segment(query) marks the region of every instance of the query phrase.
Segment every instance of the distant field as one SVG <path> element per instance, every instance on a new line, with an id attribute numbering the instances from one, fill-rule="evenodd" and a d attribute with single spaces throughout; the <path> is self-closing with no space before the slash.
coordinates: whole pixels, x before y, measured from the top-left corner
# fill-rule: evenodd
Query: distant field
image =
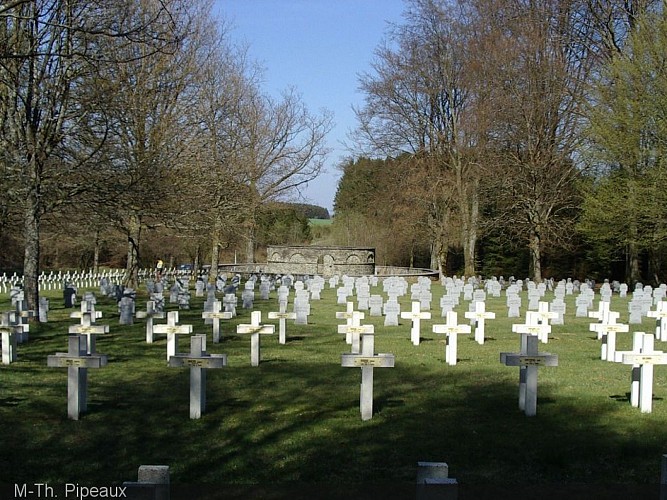
<path id="1" fill-rule="evenodd" d="M 334 219 L 320 219 L 312 218 L 310 219 L 309 220 L 309 224 L 312 226 L 328 226 L 332 224 L 333 220 Z"/>

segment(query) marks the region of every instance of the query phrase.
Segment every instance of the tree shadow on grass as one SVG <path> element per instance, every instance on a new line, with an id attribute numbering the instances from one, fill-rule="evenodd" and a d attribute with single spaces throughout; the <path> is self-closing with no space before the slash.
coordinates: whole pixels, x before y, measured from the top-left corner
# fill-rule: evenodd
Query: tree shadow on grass
<path id="1" fill-rule="evenodd" d="M 360 371 L 342 368 L 334 358 L 329 362 L 263 362 L 259 367 L 233 366 L 208 372 L 207 411 L 200 420 L 189 420 L 189 371 L 167 368 L 155 352 L 144 347 L 107 371 L 105 377 L 89 371 L 89 410 L 78 423 L 66 419 L 65 383 L 28 405 L 16 395 L 13 406 L 2 411 L 3 424 L 13 431 L 0 437 L 0 464 L 13 464 L 1 473 L 4 482 L 45 480 L 63 482 L 115 483 L 136 478 L 136 468 L 142 464 L 166 464 L 172 467 L 172 483 L 235 484 L 238 490 L 276 483 L 275 493 L 295 483 L 322 484 L 332 492 L 360 492 L 359 484 L 395 485 L 394 491 L 413 491 L 417 461 L 445 461 L 461 485 L 461 491 L 488 488 L 498 493 L 523 490 L 539 491 L 543 485 L 612 482 L 646 484 L 657 481 L 657 462 L 667 443 L 667 429 L 650 421 L 634 425 L 632 433 L 617 433 L 606 423 L 614 409 L 601 398 L 581 402 L 559 395 L 549 383 L 539 385 L 538 416 L 528 417 L 518 410 L 516 373 L 510 370 L 506 376 L 490 369 L 458 370 L 440 364 L 428 369 L 403 363 L 400 368 L 375 370 L 374 413 L 372 420 L 361 421 L 359 410 Z"/>

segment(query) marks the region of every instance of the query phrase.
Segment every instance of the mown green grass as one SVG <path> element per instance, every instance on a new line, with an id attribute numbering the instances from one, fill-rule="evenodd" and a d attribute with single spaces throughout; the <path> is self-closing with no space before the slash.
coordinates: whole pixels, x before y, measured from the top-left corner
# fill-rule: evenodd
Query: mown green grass
<path id="1" fill-rule="evenodd" d="M 208 333 L 208 352 L 228 354 L 228 367 L 208 371 L 207 410 L 200 420 L 189 420 L 189 370 L 166 367 L 166 340 L 147 345 L 144 322 L 120 327 L 114 301 L 100 297 L 98 305 L 111 332 L 98 338 L 97 351 L 109 355 L 108 367 L 89 371 L 88 412 L 78 421 L 67 420 L 66 369 L 46 368 L 46 356 L 66 349 L 67 326 L 76 322 L 68 317 L 59 292 L 52 292 L 49 323 L 31 326 L 30 342 L 19 346 L 17 363 L 0 366 L 0 483 L 47 482 L 115 483 L 135 479 L 139 464 L 169 464 L 173 483 L 264 484 L 297 482 L 339 484 L 378 482 L 414 484 L 416 461 L 445 461 L 461 485 L 518 485 L 530 483 L 659 483 L 660 457 L 667 449 L 667 367 L 655 367 L 653 413 L 643 414 L 628 404 L 630 366 L 600 361 L 600 343 L 588 329 L 589 320 L 574 317 L 574 298 L 567 296 L 568 312 L 564 326 L 554 326 L 548 343 L 539 349 L 559 355 L 559 367 L 540 369 L 537 417 L 527 418 L 518 408 L 518 370 L 499 363 L 499 352 L 518 350 L 519 339 L 510 326 L 521 321 L 507 318 L 505 299 L 487 298 L 487 308 L 497 313 L 497 319 L 487 322 L 487 341 L 480 347 L 470 335 L 460 337 L 457 366 L 444 363 L 444 338 L 431 332 L 431 325 L 444 322 L 437 307 L 442 288 L 434 283 L 433 320 L 423 322 L 421 345 L 411 345 L 408 320 L 397 327 L 383 327 L 383 318 L 368 318 L 363 322 L 376 324 L 375 351 L 395 354 L 395 369 L 375 369 L 374 417 L 362 422 L 359 411 L 360 370 L 340 367 L 340 355 L 350 349 L 336 329 L 335 311 L 345 309 L 335 304 L 335 292 L 326 288 L 320 301 L 313 301 L 309 326 L 287 325 L 288 344 L 279 345 L 277 335 L 261 337 L 261 366 L 250 367 L 250 338 L 233 333 L 237 323 L 249 322 L 250 312 L 239 308 L 238 318 L 222 323 L 223 341 L 213 345 L 210 327 L 201 320 L 202 299 L 193 297 L 191 311 L 181 311 L 181 323 L 193 324 L 195 333 Z M 277 310 L 277 298 L 254 302 L 266 321 L 268 311 Z M 612 307 L 627 321 L 627 301 L 614 297 Z M 619 334 L 618 350 L 631 347 L 631 334 Z M 655 321 L 647 319 L 640 329 L 651 332 Z M 9 309 L 8 297 L 3 297 L 0 309 Z M 188 339 L 181 340 L 181 351 L 188 350 Z M 145 307 L 145 295 L 138 300 L 138 309 Z M 467 302 L 457 308 L 461 320 Z M 402 302 L 404 311 L 410 307 L 407 296 Z"/>

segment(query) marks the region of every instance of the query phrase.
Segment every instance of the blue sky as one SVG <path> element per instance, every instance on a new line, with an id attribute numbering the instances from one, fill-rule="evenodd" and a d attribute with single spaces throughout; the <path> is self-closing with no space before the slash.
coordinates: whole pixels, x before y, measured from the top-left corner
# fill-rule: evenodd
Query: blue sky
<path id="1" fill-rule="evenodd" d="M 231 36 L 233 40 L 249 44 L 250 56 L 264 68 L 264 91 L 278 97 L 282 89 L 295 86 L 312 113 L 324 108 L 333 111 L 335 126 L 328 138 L 328 145 L 333 150 L 328 159 L 325 173 L 303 190 L 307 202 L 326 207 L 331 212 L 338 179 L 340 174 L 336 167 L 348 153 L 340 143 L 346 140 L 347 132 L 356 126 L 352 105 L 361 105 L 364 97 L 357 91 L 359 74 L 370 70 L 374 50 L 383 41 L 390 23 L 401 24 L 404 0 L 215 0 L 214 12 L 232 24 Z"/>

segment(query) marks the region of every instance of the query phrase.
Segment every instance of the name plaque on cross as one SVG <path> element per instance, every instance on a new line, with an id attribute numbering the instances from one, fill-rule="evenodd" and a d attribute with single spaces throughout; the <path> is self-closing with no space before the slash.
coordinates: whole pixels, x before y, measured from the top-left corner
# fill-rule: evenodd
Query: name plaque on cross
<path id="1" fill-rule="evenodd" d="M 622 363 L 625 364 L 648 365 L 649 364 L 654 365 L 663 364 L 667 364 L 667 354 L 655 354 L 651 355 L 639 354 L 625 354 L 625 352 L 622 356 Z"/>
<path id="2" fill-rule="evenodd" d="M 537 336 L 524 334 L 521 341 L 522 345 L 522 352 L 518 353 L 500 353 L 500 362 L 507 366 L 517 366 L 521 368 L 519 390 L 519 407 L 524 410 L 526 416 L 535 416 L 537 407 L 537 371 L 539 367 L 544 366 L 551 367 L 558 366 L 558 356 L 548 353 L 538 353 L 538 344 L 539 340 Z"/>
<path id="3" fill-rule="evenodd" d="M 227 366 L 227 354 L 210 354 L 206 352 L 206 335 L 195 335 L 190 338 L 190 353 L 180 353 L 176 354 L 169 359 L 169 367 L 185 367 L 190 368 L 190 419 L 199 419 L 204 412 L 206 407 L 206 369 L 212 369 L 221 368 Z"/>
<path id="4" fill-rule="evenodd" d="M 351 354 L 343 354 L 341 366 L 344 367 L 361 367 L 365 366 L 380 367 L 394 367 L 394 362 L 395 358 L 394 355 L 384 353 L 380 353 L 374 356 L 363 356 Z"/>

